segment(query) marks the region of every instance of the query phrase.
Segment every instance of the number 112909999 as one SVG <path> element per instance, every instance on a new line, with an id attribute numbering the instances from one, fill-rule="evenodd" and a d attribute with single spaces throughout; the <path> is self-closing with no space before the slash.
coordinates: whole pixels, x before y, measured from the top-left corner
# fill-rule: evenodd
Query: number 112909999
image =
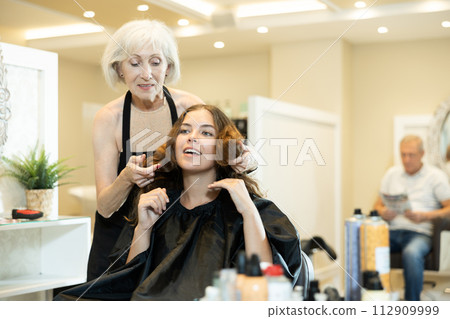
<path id="1" fill-rule="evenodd" d="M 439 306 L 433 306 L 425 305 L 427 306 L 415 305 L 398 305 L 394 306 L 378 305 L 373 305 L 373 315 L 378 316 L 382 316 L 409 315 L 413 316 L 416 315 L 420 316 L 421 315 L 427 316 L 434 315 L 439 315 Z"/>

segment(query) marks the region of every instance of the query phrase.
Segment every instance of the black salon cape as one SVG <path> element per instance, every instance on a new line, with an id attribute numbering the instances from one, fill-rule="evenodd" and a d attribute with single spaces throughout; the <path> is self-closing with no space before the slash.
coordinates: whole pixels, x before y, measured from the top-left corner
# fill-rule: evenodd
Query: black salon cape
<path id="1" fill-rule="evenodd" d="M 116 245 L 116 250 L 112 255 L 114 263 L 109 272 L 99 278 L 62 292 L 54 300 L 195 300 L 204 296 L 205 288 L 212 283 L 214 272 L 224 268 L 236 268 L 237 253 L 244 248 L 243 222 L 242 215 L 238 213 L 227 191 L 223 189 L 214 201 L 189 210 L 182 206 L 179 201 L 180 192 L 168 192 L 170 202 L 167 206 L 167 210 L 155 224 L 151 233 L 151 246 L 125 265 L 129 247 L 133 234 L 133 229 L 130 225 L 125 227 Z M 300 241 L 296 229 L 285 215 L 269 200 L 253 197 L 254 202 L 261 216 L 272 251 L 274 264 L 281 264 L 287 276 L 295 283 L 300 273 L 301 261 Z"/>

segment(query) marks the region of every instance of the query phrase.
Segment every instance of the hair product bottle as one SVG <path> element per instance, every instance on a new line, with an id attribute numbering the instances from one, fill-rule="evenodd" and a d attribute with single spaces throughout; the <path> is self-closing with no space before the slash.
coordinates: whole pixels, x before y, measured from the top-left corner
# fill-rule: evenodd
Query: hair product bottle
<path id="1" fill-rule="evenodd" d="M 253 254 L 248 262 L 246 269 L 246 277 L 243 284 L 242 291 L 241 300 L 246 301 L 268 301 L 268 290 L 267 279 L 263 275 L 260 266 L 260 260 L 257 254 Z"/>
<path id="2" fill-rule="evenodd" d="M 211 286 L 207 286 L 205 289 L 205 296 L 200 299 L 200 301 L 221 301 L 221 297 L 220 295 L 221 293 L 219 288 L 217 287 Z"/>
<path id="3" fill-rule="evenodd" d="M 304 290 L 303 286 L 295 285 L 291 295 L 291 301 L 303 301 L 304 299 Z"/>
<path id="4" fill-rule="evenodd" d="M 242 290 L 246 277 L 246 268 L 247 260 L 246 256 L 245 251 L 241 251 L 238 253 L 236 269 L 237 267 L 236 288 L 236 299 L 238 300 L 242 300 Z"/>
<path id="5" fill-rule="evenodd" d="M 383 220 L 381 218 L 376 210 L 372 210 L 368 218 L 365 219 L 361 226 L 360 232 L 361 240 L 361 270 L 364 271 L 369 270 L 374 271 L 378 271 L 381 282 L 384 288 L 387 292 L 390 292 L 390 259 L 389 236 L 388 224 Z"/>
<path id="6" fill-rule="evenodd" d="M 282 266 L 278 264 L 274 264 L 267 267 L 264 273 L 267 279 L 268 287 L 268 301 L 290 301 L 293 290 L 292 285 L 290 281 L 284 274 Z"/>
<path id="7" fill-rule="evenodd" d="M 364 220 L 364 216 L 359 208 L 355 208 L 354 211 L 353 216 L 345 220 L 345 267 L 346 271 L 345 278 L 345 301 L 361 301 L 361 289 L 362 281 L 361 274 L 360 243 L 360 227 Z"/>
<path id="8" fill-rule="evenodd" d="M 226 268 L 221 270 L 220 271 L 220 284 L 221 300 L 226 301 L 233 301 L 237 300 L 236 295 L 236 281 L 237 273 L 235 268 Z"/>
<path id="9" fill-rule="evenodd" d="M 366 271 L 363 273 L 364 283 L 364 287 L 362 290 L 362 301 L 390 301 L 390 294 L 384 290 L 379 275 L 377 271 Z"/>
<path id="10" fill-rule="evenodd" d="M 309 286 L 307 301 L 315 301 L 315 294 L 316 294 L 320 293 L 319 282 L 318 280 L 312 280 L 310 283 L 310 288 Z"/>

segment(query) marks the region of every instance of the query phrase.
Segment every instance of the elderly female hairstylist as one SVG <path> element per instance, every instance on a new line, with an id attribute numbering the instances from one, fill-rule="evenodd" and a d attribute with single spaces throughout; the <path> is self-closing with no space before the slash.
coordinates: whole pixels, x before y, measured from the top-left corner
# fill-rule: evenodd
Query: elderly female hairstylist
<path id="1" fill-rule="evenodd" d="M 102 60 L 102 67 L 106 80 L 112 88 L 121 82 L 129 88 L 126 94 L 110 102 L 97 112 L 94 120 L 93 137 L 97 199 L 97 208 L 93 240 L 88 265 L 88 281 L 96 278 L 104 273 L 109 264 L 108 256 L 125 222 L 125 217 L 130 210 L 131 200 L 129 195 L 135 185 L 141 188 L 152 182 L 157 166 L 143 167 L 144 160 L 159 146 L 165 142 L 165 138 L 180 114 L 191 105 L 203 103 L 199 97 L 184 91 L 165 87 L 165 84 L 175 83 L 180 78 L 180 70 L 177 43 L 170 29 L 163 22 L 148 20 L 136 20 L 125 24 L 115 32 L 105 50 Z M 248 156 L 243 156 L 235 163 L 234 170 L 243 171 L 248 163 Z"/>

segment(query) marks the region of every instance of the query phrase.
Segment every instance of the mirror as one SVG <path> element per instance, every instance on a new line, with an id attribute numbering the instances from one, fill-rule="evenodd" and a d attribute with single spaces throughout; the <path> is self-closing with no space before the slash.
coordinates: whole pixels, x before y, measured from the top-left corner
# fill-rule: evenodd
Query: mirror
<path id="1" fill-rule="evenodd" d="M 8 101 L 10 96 L 9 90 L 7 88 L 6 73 L 6 68 L 3 63 L 3 59 L 2 50 L 0 46 L 0 157 L 2 154 L 3 147 L 7 139 L 7 123 L 9 119 L 11 114 L 10 109 L 8 105 Z"/>
<path id="2" fill-rule="evenodd" d="M 428 144 L 429 148 L 428 152 L 429 158 L 432 164 L 442 169 L 450 176 L 450 161 L 447 160 L 447 148 L 450 148 L 450 98 L 439 105 L 430 123 L 428 134 Z M 449 156 L 450 158 L 450 151 Z"/>

